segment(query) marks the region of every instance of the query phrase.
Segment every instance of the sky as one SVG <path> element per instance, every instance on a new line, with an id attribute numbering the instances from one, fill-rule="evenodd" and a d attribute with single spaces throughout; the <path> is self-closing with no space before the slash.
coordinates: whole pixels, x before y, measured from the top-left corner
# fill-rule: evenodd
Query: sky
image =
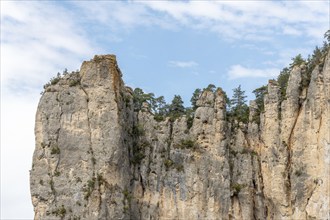
<path id="1" fill-rule="evenodd" d="M 330 1 L 243 1 L 99 1 L 10 1 L 2 0 L 1 5 L 1 54 L 0 58 L 1 74 L 1 219 L 33 219 L 33 211 L 29 189 L 29 171 L 32 165 L 32 158 L 34 147 L 34 123 L 36 110 L 43 86 L 52 77 L 66 68 L 70 71 L 79 69 L 82 61 L 92 59 L 95 54 L 115 54 L 127 86 L 141 88 L 146 92 L 152 92 L 157 96 L 164 95 L 169 103 L 176 93 L 182 96 L 186 106 L 190 105 L 189 101 L 195 88 L 204 88 L 211 83 L 224 89 L 230 97 L 233 89 L 240 85 L 250 100 L 254 98 L 252 90 L 268 83 L 268 79 L 276 78 L 280 71 L 291 63 L 291 59 L 299 54 L 306 58 L 317 45 L 322 46 L 324 33 L 330 28 Z"/>

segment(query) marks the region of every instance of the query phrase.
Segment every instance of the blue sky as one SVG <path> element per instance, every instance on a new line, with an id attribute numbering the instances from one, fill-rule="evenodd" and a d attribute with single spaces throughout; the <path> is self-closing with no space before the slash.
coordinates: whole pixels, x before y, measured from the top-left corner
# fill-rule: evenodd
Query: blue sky
<path id="1" fill-rule="evenodd" d="M 100 1 L 96 2 L 82 1 L 1 1 L 1 218 L 33 218 L 33 212 L 29 192 L 28 171 L 31 167 L 31 162 L 34 145 L 34 116 L 43 85 L 53 76 L 67 68 L 69 71 L 79 69 L 83 60 L 89 60 L 96 54 L 116 54 L 126 84 L 132 87 L 139 87 L 148 92 L 154 92 L 157 96 L 164 95 L 169 102 L 175 94 L 181 95 L 188 107 L 191 95 L 195 88 L 203 88 L 211 83 L 223 88 L 230 96 L 233 88 L 241 84 L 249 98 L 253 99 L 252 90 L 267 83 L 268 79 L 276 78 L 280 70 L 289 64 L 293 56 L 301 54 L 305 57 L 312 52 L 316 45 L 322 45 L 323 35 L 329 27 L 330 1 L 308 1 L 171 1 Z"/>

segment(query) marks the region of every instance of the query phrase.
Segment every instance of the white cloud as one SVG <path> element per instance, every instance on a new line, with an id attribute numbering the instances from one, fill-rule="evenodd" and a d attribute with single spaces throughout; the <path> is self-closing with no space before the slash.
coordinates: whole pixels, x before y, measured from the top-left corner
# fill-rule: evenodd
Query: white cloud
<path id="1" fill-rule="evenodd" d="M 287 67 L 292 63 L 292 59 L 299 54 L 301 54 L 305 60 L 307 57 L 307 55 L 311 53 L 311 50 L 307 48 L 282 48 L 278 53 L 278 58 L 276 59 L 271 60 L 263 62 L 263 64 L 272 66 L 279 67 L 279 66 L 282 68 Z"/>
<path id="2" fill-rule="evenodd" d="M 93 47 L 81 29 L 73 22 L 74 20 L 66 10 L 53 4 L 47 4 L 32 2 L 5 1 L 1 3 L 1 55 L 1 80 L 2 86 L 7 90 L 13 82 L 20 83 L 30 82 L 28 84 L 33 87 L 39 86 L 57 73 L 59 69 L 62 70 L 67 67 L 69 69 L 76 70 L 79 66 L 83 58 L 92 56 L 94 52 Z"/>
<path id="3" fill-rule="evenodd" d="M 302 34 L 302 32 L 292 26 L 284 26 L 283 29 L 283 33 L 289 35 L 293 35 L 298 36 Z"/>
<path id="4" fill-rule="evenodd" d="M 313 38 L 320 39 L 323 37 L 317 32 L 325 32 L 329 27 L 329 6 L 327 1 L 304 2 L 296 1 L 277 2 L 275 1 L 218 1 L 214 2 L 202 1 L 189 1 L 185 2 L 163 1 L 147 1 L 142 3 L 147 6 L 152 10 L 164 13 L 170 16 L 180 25 L 184 25 L 194 28 L 199 28 L 213 31 L 230 40 L 235 39 L 242 39 L 258 41 L 271 40 L 274 34 L 289 35 L 301 35 L 306 34 Z"/>
<path id="5" fill-rule="evenodd" d="M 231 80 L 239 78 L 254 78 L 259 77 L 268 78 L 275 77 L 279 74 L 280 70 L 276 68 L 257 69 L 251 68 L 247 68 L 240 65 L 234 65 L 230 67 L 228 72 L 227 74 L 229 78 Z"/>
<path id="6" fill-rule="evenodd" d="M 34 136 L 33 132 L 34 122 L 34 117 L 36 110 L 38 97 L 32 97 L 27 94 L 23 97 L 19 97 L 12 95 L 6 95 L 2 94 L 1 101 L 1 215 L 0 219 L 33 219 L 34 216 L 29 187 L 29 170 L 31 169 L 32 161 L 32 155 L 34 148 Z"/>
<path id="7" fill-rule="evenodd" d="M 189 68 L 193 67 L 198 66 L 198 65 L 199 64 L 194 61 L 169 61 L 169 65 L 175 67 L 185 68 Z"/>
<path id="8" fill-rule="evenodd" d="M 146 6 L 137 2 L 106 1 L 93 2 L 91 8 L 91 2 L 85 1 L 74 1 L 73 4 L 78 7 L 80 12 L 85 16 L 86 20 L 97 23 L 98 25 L 102 25 L 105 30 L 111 31 L 110 37 L 114 38 L 115 32 L 120 32 L 121 35 L 123 31 L 124 32 L 129 31 L 132 29 L 137 28 L 143 26 L 147 27 L 150 26 L 157 26 L 166 29 L 174 29 L 173 19 L 169 19 L 172 21 L 168 22 L 169 17 L 164 17 L 147 8 Z M 107 36 L 109 33 L 104 32 Z"/>
<path id="9" fill-rule="evenodd" d="M 83 59 L 90 58 L 96 52 L 83 31 L 75 21 L 69 11 L 53 3 L 47 2 L 2 1 L 1 6 L 1 215 L 0 219 L 33 219 L 33 209 L 29 189 L 29 169 L 31 169 L 34 140 L 33 128 L 35 115 L 39 94 L 42 89 L 41 85 L 45 83 L 60 70 L 66 67 L 70 70 L 78 69 Z"/>
<path id="10" fill-rule="evenodd" d="M 1 133 L 1 218 L 33 218 L 33 212 L 29 193 L 28 170 L 31 166 L 32 153 L 34 148 L 34 137 L 33 132 L 35 112 L 41 86 L 59 71 L 65 68 L 72 70 L 79 68 L 82 60 L 90 59 L 94 54 L 98 54 L 102 49 L 93 44 L 91 38 L 96 34 L 113 42 L 125 41 L 120 33 L 142 27 L 159 27 L 164 29 L 179 30 L 183 27 L 201 30 L 207 33 L 216 33 L 222 38 L 232 40 L 269 41 L 280 36 L 304 36 L 308 40 L 315 42 L 322 40 L 324 31 L 328 28 L 329 18 L 329 12 L 328 1 L 280 1 L 217 1 L 213 2 L 201 1 L 147 1 L 135 2 L 103 1 L 93 2 L 81 1 L 67 2 L 63 5 L 73 5 L 74 10 L 70 10 L 55 2 L 45 2 L 1 1 L 1 10 Z M 257 69 L 249 68 L 239 65 L 233 65 L 228 72 L 229 79 L 256 77 L 275 77 L 280 72 L 277 68 Z M 290 62 L 290 58 L 300 53 L 306 54 L 304 50 L 296 50 L 279 48 L 279 58 L 275 63 L 274 67 Z M 194 61 L 169 61 L 170 66 L 184 68 L 191 68 L 199 65 Z M 87 29 L 94 33 L 86 33 Z"/>
<path id="11" fill-rule="evenodd" d="M 126 2 L 114 1 L 104 1 L 93 3 L 92 8 L 90 2 L 82 1 L 75 1 L 71 3 L 81 13 L 84 21 L 90 22 L 96 26 L 102 26 L 103 31 L 102 36 L 109 41 L 114 40 L 114 41 L 123 40 L 121 36 L 135 29 L 142 28 L 157 27 L 179 31 L 183 28 L 195 29 L 217 34 L 220 38 L 231 42 L 244 40 L 250 42 L 269 42 L 274 45 L 279 38 L 292 37 L 305 37 L 304 43 L 313 45 L 321 43 L 323 38 L 323 34 L 329 27 L 329 9 L 327 1 L 315 1 L 306 3 L 305 1 L 192 1 L 130 1 Z"/>
<path id="12" fill-rule="evenodd" d="M 327 1 L 315 1 L 307 3 L 303 1 L 213 1 L 153 1 L 119 2 L 114 1 L 96 2 L 92 8 L 90 2 L 78 2 L 73 2 L 82 12 L 88 20 L 98 22 L 114 31 L 132 30 L 133 28 L 155 26 L 167 29 L 178 29 L 185 27 L 213 32 L 228 40 L 269 41 L 280 35 L 287 36 L 308 36 L 316 41 L 322 40 L 322 35 L 329 27 L 329 6 Z"/>

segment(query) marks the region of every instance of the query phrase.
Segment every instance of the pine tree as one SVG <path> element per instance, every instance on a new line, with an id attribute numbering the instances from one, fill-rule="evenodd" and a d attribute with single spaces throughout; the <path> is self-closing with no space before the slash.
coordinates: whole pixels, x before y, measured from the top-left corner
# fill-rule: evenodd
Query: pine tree
<path id="1" fill-rule="evenodd" d="M 330 45 L 330 28 L 329 31 L 328 29 L 324 35 L 324 37 L 328 42 Z"/>
<path id="2" fill-rule="evenodd" d="M 239 108 L 240 107 L 244 105 L 246 101 L 247 96 L 245 96 L 245 91 L 242 91 L 241 86 L 240 84 L 237 88 L 233 89 L 234 94 L 233 95 L 232 99 L 230 100 L 231 104 L 234 108 L 237 107 Z"/>
<path id="3" fill-rule="evenodd" d="M 267 90 L 267 86 L 263 85 L 265 86 L 262 86 L 254 90 L 253 93 L 255 94 L 256 98 L 256 100 L 255 100 L 259 110 L 259 112 L 263 112 L 264 110 L 264 95 L 266 94 Z"/>
<path id="4" fill-rule="evenodd" d="M 175 95 L 170 105 L 169 106 L 169 114 L 172 119 L 175 119 L 179 117 L 185 113 L 185 107 L 183 106 L 183 102 L 181 96 L 179 95 Z"/>
<path id="5" fill-rule="evenodd" d="M 292 62 L 293 61 L 290 65 L 291 70 L 294 66 L 299 66 L 304 63 L 306 62 L 302 57 L 301 53 L 300 55 L 299 53 L 296 57 L 292 58 Z"/>
<path id="6" fill-rule="evenodd" d="M 155 109 L 155 105 L 154 107 L 155 101 L 154 94 L 152 93 L 144 93 L 142 89 L 138 88 L 135 88 L 133 92 L 133 96 L 134 110 L 136 111 L 140 111 L 144 102 L 146 102 L 148 103 L 150 108 L 153 110 Z"/>
<path id="7" fill-rule="evenodd" d="M 202 89 L 197 88 L 194 92 L 192 97 L 190 101 L 191 101 L 192 109 L 195 110 L 197 109 L 197 102 L 200 96 L 202 91 L 200 90 Z"/>
<path id="8" fill-rule="evenodd" d="M 244 92 L 241 88 L 241 86 L 240 84 L 237 88 L 233 89 L 234 94 L 233 95 L 232 99 L 230 101 L 231 106 L 231 110 L 230 114 L 232 118 L 237 120 L 238 122 L 242 122 L 246 123 L 248 122 L 249 110 L 248 106 L 246 104 L 245 105 L 247 96 L 245 96 L 245 90 Z"/>
<path id="9" fill-rule="evenodd" d="M 168 109 L 169 107 L 164 98 L 164 96 L 157 97 L 159 98 L 154 99 L 154 119 L 157 121 L 163 121 L 168 113 Z"/>
<path id="10" fill-rule="evenodd" d="M 280 87 L 281 99 L 282 102 L 285 99 L 286 95 L 286 91 L 288 83 L 288 81 L 290 73 L 290 69 L 286 67 L 282 70 L 277 78 L 277 81 Z"/>
<path id="11" fill-rule="evenodd" d="M 161 96 L 155 99 L 155 107 L 156 105 L 155 113 L 163 116 L 167 114 L 168 112 L 168 105 L 166 103 L 164 96 Z"/>
<path id="12" fill-rule="evenodd" d="M 254 121 L 258 124 L 260 124 L 260 115 L 264 110 L 264 96 L 267 92 L 267 86 L 264 85 L 254 90 L 253 93 L 255 94 L 256 98 L 255 100 L 258 107 L 258 108 L 255 114 L 252 119 L 252 121 Z"/>
<path id="13" fill-rule="evenodd" d="M 210 91 L 214 93 L 216 89 L 216 86 L 213 84 L 209 84 L 207 88 L 203 89 L 206 91 Z"/>

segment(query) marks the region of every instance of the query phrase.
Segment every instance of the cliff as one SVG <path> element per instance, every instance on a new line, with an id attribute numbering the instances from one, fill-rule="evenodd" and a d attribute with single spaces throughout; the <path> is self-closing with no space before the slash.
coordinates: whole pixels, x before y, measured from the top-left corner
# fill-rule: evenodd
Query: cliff
<path id="1" fill-rule="evenodd" d="M 270 81 L 264 99 L 264 111 L 259 115 L 260 123 L 252 120 L 255 116 L 256 102 L 250 102 L 250 120 L 248 124 L 227 121 L 225 98 L 221 88 L 214 92 L 204 91 L 197 102 L 197 106 L 191 126 L 187 122 L 188 118 L 183 116 L 175 120 L 167 118 L 163 121 L 156 121 L 152 112 L 145 105 L 140 112 L 134 111 L 132 90 L 124 85 L 116 60 L 114 55 L 95 56 L 92 60 L 83 63 L 79 72 L 63 76 L 55 82 L 48 85 L 40 100 L 37 112 L 35 129 L 36 145 L 30 177 L 32 201 L 35 213 L 35 219 L 330 219 L 330 211 L 330 52 L 323 63 L 315 67 L 311 74 L 309 85 L 303 83 L 306 65 L 295 66 L 291 71 L 286 92 L 286 99 L 281 100 L 279 86 L 276 81 Z"/>

